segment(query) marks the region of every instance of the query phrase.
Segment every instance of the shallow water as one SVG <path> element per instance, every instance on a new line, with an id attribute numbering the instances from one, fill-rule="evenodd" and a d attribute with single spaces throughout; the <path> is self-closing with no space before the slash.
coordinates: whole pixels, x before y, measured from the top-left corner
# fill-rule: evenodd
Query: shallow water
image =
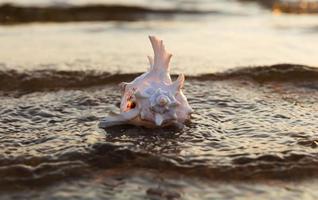
<path id="1" fill-rule="evenodd" d="M 190 199 L 198 195 L 202 199 L 208 199 L 216 195 L 225 199 L 233 197 L 263 193 L 265 199 L 273 196 L 276 192 L 284 196 L 302 195 L 303 190 L 295 186 L 306 180 L 314 181 L 318 174 L 317 102 L 318 98 L 317 80 L 293 80 L 286 81 L 251 79 L 252 75 L 240 75 L 234 78 L 230 76 L 221 80 L 204 77 L 190 77 L 185 87 L 185 92 L 195 112 L 191 121 L 183 130 L 169 129 L 152 130 L 130 126 L 115 127 L 104 131 L 97 128 L 95 123 L 107 113 L 118 110 L 116 106 L 119 102 L 120 98 L 116 84 L 106 84 L 99 86 L 65 90 L 56 88 L 52 91 L 39 91 L 23 93 L 24 91 L 9 92 L 12 96 L 1 96 L 0 142 L 1 146 L 1 178 L 0 185 L 3 191 L 19 191 L 16 195 L 21 197 L 34 195 L 40 198 L 65 198 L 74 197 L 90 198 L 118 197 L 119 199 L 158 196 L 165 198 L 170 195 Z M 309 191 L 309 198 L 317 197 L 314 186 L 306 181 L 301 187 Z M 299 67 L 288 66 L 289 71 L 304 69 Z M 211 191 L 210 184 L 219 186 Z M 11 198 L 9 194 L 5 192 L 3 197 Z M 287 72 L 284 76 L 290 76 L 291 72 Z M 199 195 L 203 190 L 206 196 Z M 248 69 L 238 72 L 244 74 Z M 315 75 L 315 69 L 309 72 Z M 227 190 L 234 192 L 230 195 Z"/>
<path id="2" fill-rule="evenodd" d="M 266 7 L 253 3 L 243 3 L 239 1 L 203 1 L 189 5 L 186 9 L 205 9 L 218 11 L 210 14 L 180 14 L 173 15 L 157 14 L 131 22 L 124 21 L 65 23 L 37 23 L 0 26 L 0 145 L 0 199 L 249 199 L 318 199 L 318 76 L 317 19 L 317 15 L 275 15 Z M 186 74 L 185 94 L 195 112 L 190 122 L 182 130 L 170 128 L 152 130 L 133 126 L 119 126 L 104 130 L 96 128 L 98 121 L 112 111 L 118 111 L 120 96 L 117 84 L 122 81 L 129 81 L 147 69 L 146 55 L 152 53 L 147 38 L 147 34 L 155 34 L 164 39 L 167 47 L 174 55 L 171 72 L 175 74 L 182 72 Z M 155 1 L 154 8 L 178 8 L 178 2 Z M 145 6 L 148 1 L 131 1 L 134 5 Z M 15 1 L 24 3 L 29 1 Z"/>

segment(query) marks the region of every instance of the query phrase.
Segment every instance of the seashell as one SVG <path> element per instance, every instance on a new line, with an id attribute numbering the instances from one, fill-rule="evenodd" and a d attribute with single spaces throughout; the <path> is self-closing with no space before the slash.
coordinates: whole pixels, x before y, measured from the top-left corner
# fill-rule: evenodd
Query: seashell
<path id="1" fill-rule="evenodd" d="M 166 51 L 163 41 L 154 36 L 149 36 L 154 52 L 154 58 L 148 56 L 150 67 L 148 71 L 136 78 L 131 83 L 122 82 L 119 86 L 122 92 L 122 97 L 120 107 L 120 114 L 116 114 L 105 118 L 100 121 L 99 126 L 101 128 L 105 128 L 116 125 L 127 124 L 132 124 L 138 126 L 142 126 L 150 128 L 161 127 L 175 125 L 179 127 L 182 127 L 185 121 L 189 120 L 192 110 L 185 96 L 182 91 L 185 79 L 183 74 L 179 75 L 176 81 L 172 82 L 169 72 L 169 63 L 172 55 Z"/>

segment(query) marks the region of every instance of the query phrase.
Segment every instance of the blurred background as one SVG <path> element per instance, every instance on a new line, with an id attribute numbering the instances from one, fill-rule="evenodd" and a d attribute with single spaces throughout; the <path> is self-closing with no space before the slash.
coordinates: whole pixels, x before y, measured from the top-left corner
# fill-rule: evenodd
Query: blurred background
<path id="1" fill-rule="evenodd" d="M 74 70 L 88 69 L 115 72 L 143 72 L 147 66 L 145 55 L 152 54 L 147 36 L 156 35 L 164 40 L 168 49 L 175 55 L 172 61 L 174 73 L 182 72 L 197 74 L 219 71 L 240 66 L 267 65 L 281 63 L 292 63 L 317 66 L 318 60 L 318 50 L 317 46 L 318 38 L 318 1 L 292 0 L 195 0 L 121 0 L 117 1 L 107 0 L 31 0 L 0 0 L 0 39 L 1 47 L 0 62 L 2 67 L 24 69 L 35 69 L 48 68 Z"/>

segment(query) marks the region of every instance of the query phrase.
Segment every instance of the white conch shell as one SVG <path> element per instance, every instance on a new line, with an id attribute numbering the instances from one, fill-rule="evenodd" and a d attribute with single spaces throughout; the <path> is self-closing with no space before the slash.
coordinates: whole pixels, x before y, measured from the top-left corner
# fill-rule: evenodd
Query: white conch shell
<path id="1" fill-rule="evenodd" d="M 113 116 L 109 116 L 105 118 L 99 123 L 99 127 L 104 128 L 116 125 L 125 124 L 131 124 L 139 126 L 143 126 L 151 128 L 172 125 L 182 126 L 185 121 L 190 119 L 190 115 L 192 110 L 186 98 L 181 90 L 184 84 L 185 79 L 183 74 L 179 75 L 176 81 L 172 82 L 169 72 L 169 63 L 172 55 L 166 51 L 162 41 L 153 36 L 149 36 L 154 52 L 154 60 L 152 57 L 148 56 L 150 67 L 148 71 L 138 77 L 130 83 L 121 82 L 120 87 L 122 91 L 122 99 L 120 107 L 120 113 Z"/>

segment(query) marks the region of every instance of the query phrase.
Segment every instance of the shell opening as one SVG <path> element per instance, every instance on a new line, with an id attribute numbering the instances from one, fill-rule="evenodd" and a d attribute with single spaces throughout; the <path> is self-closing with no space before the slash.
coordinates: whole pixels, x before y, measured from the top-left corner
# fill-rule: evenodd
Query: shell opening
<path id="1" fill-rule="evenodd" d="M 136 103 L 135 102 L 130 100 L 130 101 L 127 102 L 127 107 L 126 105 L 127 111 L 128 111 L 135 108 L 136 107 Z"/>

